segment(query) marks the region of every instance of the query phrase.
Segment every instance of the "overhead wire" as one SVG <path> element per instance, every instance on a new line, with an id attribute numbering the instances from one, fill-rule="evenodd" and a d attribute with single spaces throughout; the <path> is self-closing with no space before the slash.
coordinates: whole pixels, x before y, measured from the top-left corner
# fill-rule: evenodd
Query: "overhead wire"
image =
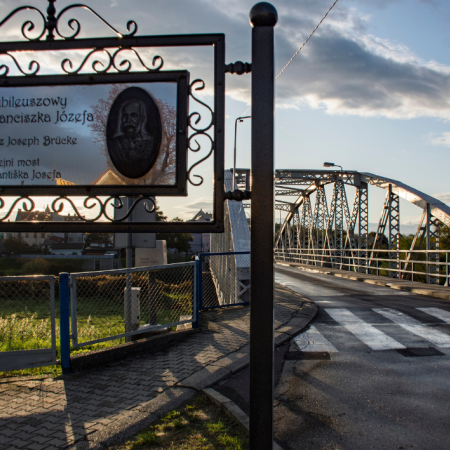
<path id="1" fill-rule="evenodd" d="M 275 81 L 278 80 L 278 79 L 295 58 L 303 48 L 316 31 L 337 3 L 340 0 L 335 0 L 334 2 L 311 33 L 310 34 L 303 43 L 294 54 L 292 57 L 278 74 L 275 79 Z M 247 109 L 241 116 L 243 116 L 251 109 L 250 105 Z"/>

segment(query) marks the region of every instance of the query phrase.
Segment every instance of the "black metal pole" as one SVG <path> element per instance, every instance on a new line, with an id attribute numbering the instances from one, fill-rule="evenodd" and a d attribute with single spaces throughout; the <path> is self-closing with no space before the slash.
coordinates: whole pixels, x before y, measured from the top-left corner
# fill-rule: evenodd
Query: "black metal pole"
<path id="1" fill-rule="evenodd" d="M 252 27 L 252 154 L 251 173 L 252 177 L 251 224 L 251 291 L 250 347 L 250 450 L 273 450 L 273 392 L 274 386 L 273 363 L 274 337 L 273 329 L 274 323 L 273 299 L 274 295 L 274 110 L 274 27 L 278 19 L 276 10 L 270 3 L 260 2 L 252 8 L 249 16 Z"/>

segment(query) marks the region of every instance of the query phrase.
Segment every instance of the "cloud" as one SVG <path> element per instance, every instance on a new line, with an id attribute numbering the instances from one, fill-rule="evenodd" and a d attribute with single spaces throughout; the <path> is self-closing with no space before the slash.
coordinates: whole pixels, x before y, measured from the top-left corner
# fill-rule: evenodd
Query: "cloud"
<path id="1" fill-rule="evenodd" d="M 425 139 L 429 144 L 437 146 L 443 146 L 450 147 L 450 132 L 444 132 L 438 136 L 433 137 L 433 135 L 429 135 L 425 136 Z"/>
<path id="2" fill-rule="evenodd" d="M 201 209 L 206 212 L 211 212 L 213 208 L 213 199 L 210 197 L 200 197 L 193 202 L 186 204 L 182 204 L 177 207 L 179 212 L 178 216 L 186 220 L 191 220 L 195 215 Z"/>
<path id="3" fill-rule="evenodd" d="M 433 117 L 450 120 L 450 67 L 435 61 L 424 61 L 405 45 L 368 33 L 371 17 L 358 10 L 359 3 L 354 1 L 349 3 L 338 3 L 311 39 L 276 83 L 277 106 L 283 108 L 306 108 L 321 109 L 329 114 L 340 115 L 376 116 L 401 119 L 420 117 Z M 254 0 L 192 0 L 188 2 L 169 0 L 153 0 L 149 9 L 147 0 L 135 0 L 130 8 L 125 0 L 111 0 L 111 4 L 119 7 L 95 10 L 118 29 L 123 31 L 127 20 L 132 19 L 138 10 L 139 34 L 197 33 L 222 32 L 226 34 L 227 63 L 239 60 L 249 61 L 251 54 L 251 29 L 248 22 L 248 12 L 254 4 Z M 276 73 L 280 71 L 330 7 L 330 0 L 273 0 L 280 16 L 275 31 Z M 187 68 L 191 73 L 191 80 L 202 77 L 206 82 L 205 90 L 197 93 L 200 98 L 212 103 L 212 49 L 178 49 L 149 49 L 142 52 L 146 61 L 151 61 L 156 51 L 164 57 L 165 69 Z M 227 95 L 250 105 L 250 76 L 227 75 Z M 73 15 L 80 20 L 85 38 L 91 29 L 96 33 L 109 34 L 108 29 L 89 13 L 73 10 Z M 392 0 L 378 0 L 369 3 L 375 8 L 387 7 Z M 3 27 L 6 36 L 15 38 L 19 28 Z M 431 8 L 435 8 L 435 1 L 421 0 Z M 2 2 L 12 8 L 16 2 Z M 54 69 L 61 65 L 55 58 Z M 67 32 L 67 25 L 63 20 L 62 25 Z"/>
<path id="4" fill-rule="evenodd" d="M 300 53 L 297 58 L 278 80 L 277 89 L 278 106 L 300 108 L 306 105 L 315 109 L 322 109 L 330 114 L 341 114 L 367 116 L 380 116 L 405 119 L 426 116 L 450 119 L 450 67 L 431 61 L 422 60 L 404 45 L 374 36 L 366 32 L 370 18 L 355 10 L 341 7 L 333 11 Z M 318 16 L 312 12 L 304 18 L 299 7 L 290 17 L 291 25 L 287 25 L 281 33 L 282 47 L 286 49 L 290 47 L 290 51 L 284 50 L 286 60 L 294 49 L 292 36 L 296 34 L 298 42 L 305 38 Z M 323 2 L 317 2 L 318 10 L 323 9 Z M 305 32 L 295 33 L 295 28 Z"/>
<path id="5" fill-rule="evenodd" d="M 434 197 L 440 200 L 448 205 L 450 205 L 450 192 L 446 192 L 448 193 L 439 193 L 434 195 Z"/>

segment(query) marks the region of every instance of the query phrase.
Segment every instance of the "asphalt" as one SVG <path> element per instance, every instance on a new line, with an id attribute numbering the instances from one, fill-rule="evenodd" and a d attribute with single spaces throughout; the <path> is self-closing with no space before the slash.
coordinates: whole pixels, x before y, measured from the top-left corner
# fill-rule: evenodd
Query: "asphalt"
<path id="1" fill-rule="evenodd" d="M 275 410 L 275 436 L 285 450 L 294 449 L 396 449 L 447 450 L 450 446 L 450 345 L 438 345 L 423 337 L 423 333 L 441 332 L 440 337 L 450 338 L 450 324 L 416 308 L 436 308 L 450 313 L 450 302 L 432 297 L 394 290 L 389 288 L 306 272 L 294 268 L 277 265 L 276 281 L 308 298 L 319 306 L 319 313 L 309 326 L 298 338 L 304 351 L 293 341 L 284 356 L 290 359 L 285 361 L 276 391 Z M 402 345 L 406 349 L 373 350 L 374 342 L 364 341 L 368 329 Z M 358 323 L 362 323 L 362 333 L 359 337 L 350 331 L 355 322 L 346 327 L 333 318 L 335 310 L 345 310 L 350 312 Z M 406 317 L 414 326 L 405 328 L 378 313 L 388 310 L 396 310 L 396 317 Z M 320 339 L 301 339 L 304 333 L 324 339 L 335 351 L 313 352 Z M 309 354 L 305 345 L 311 349 Z"/>
<path id="2" fill-rule="evenodd" d="M 276 265 L 276 281 L 319 305 L 318 314 L 304 331 L 275 350 L 275 379 L 274 428 L 276 440 L 284 450 L 352 449 L 404 449 L 437 450 L 450 448 L 450 377 L 450 349 L 438 346 L 384 317 L 373 309 L 394 309 L 418 322 L 428 330 L 437 330 L 450 337 L 450 324 L 416 308 L 436 308 L 450 313 L 450 302 L 433 297 L 395 290 L 391 288 L 308 272 L 295 268 Z M 363 323 L 363 339 L 365 329 L 378 330 L 406 349 L 375 350 L 359 339 L 345 327 L 333 319 L 326 309 L 347 310 Z M 244 412 L 249 413 L 249 368 L 213 386 L 216 390 L 234 401 Z M 301 351 L 295 340 L 315 346 L 311 333 L 315 328 L 336 351 Z"/>

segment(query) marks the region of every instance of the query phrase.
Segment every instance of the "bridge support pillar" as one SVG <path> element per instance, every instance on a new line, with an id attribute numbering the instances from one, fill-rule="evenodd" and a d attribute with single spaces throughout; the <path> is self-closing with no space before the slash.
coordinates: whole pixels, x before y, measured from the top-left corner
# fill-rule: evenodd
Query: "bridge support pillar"
<path id="1" fill-rule="evenodd" d="M 389 277 L 394 278 L 400 278 L 400 252 L 399 254 L 400 246 L 400 236 L 399 229 L 400 225 L 399 196 L 393 192 L 391 183 L 389 186 L 388 214 L 389 226 L 389 250 L 397 250 L 389 254 L 390 259 L 389 268 Z"/>
<path id="2" fill-rule="evenodd" d="M 426 248 L 428 251 L 433 250 L 439 250 L 440 221 L 431 214 L 431 205 L 427 202 L 426 217 Z M 427 278 L 426 282 L 429 284 L 439 284 L 439 277 L 435 275 L 439 273 L 439 264 L 429 264 L 435 262 L 439 262 L 439 254 L 437 251 L 436 253 L 428 252 L 427 255 Z"/>

